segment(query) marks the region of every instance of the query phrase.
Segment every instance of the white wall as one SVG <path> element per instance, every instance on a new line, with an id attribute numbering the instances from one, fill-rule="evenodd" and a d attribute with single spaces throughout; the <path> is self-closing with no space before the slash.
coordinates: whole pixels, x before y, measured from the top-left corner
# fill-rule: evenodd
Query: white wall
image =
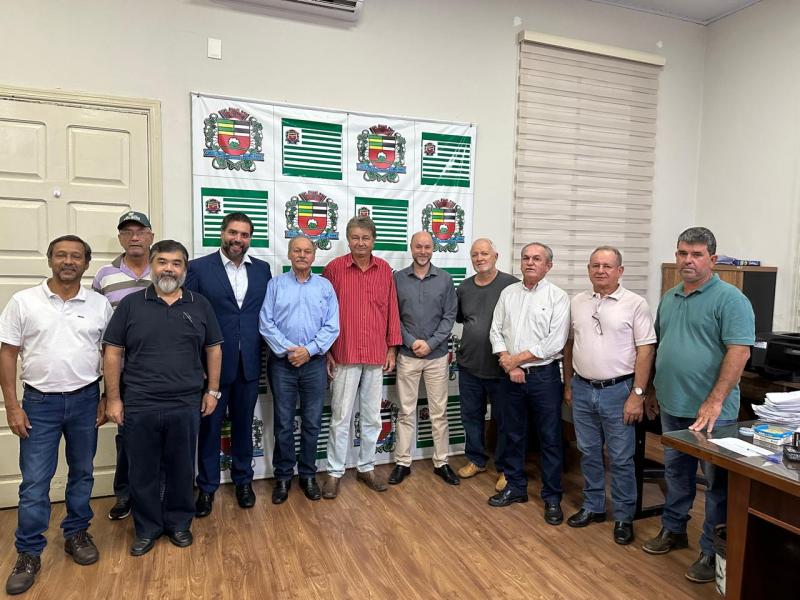
<path id="1" fill-rule="evenodd" d="M 495 238 L 501 251 L 501 267 L 509 267 L 516 76 L 516 33 L 521 28 L 660 54 L 668 60 L 661 79 L 653 229 L 653 258 L 649 298 L 655 304 L 660 283 L 659 261 L 670 258 L 677 232 L 694 222 L 706 28 L 679 21 L 579 0 L 366 0 L 362 21 L 351 26 L 298 18 L 287 18 L 272 10 L 216 0 L 32 0 L 4 4 L 0 29 L 6 50 L 0 60 L 0 82 L 23 87 L 50 88 L 159 99 L 163 110 L 165 231 L 157 233 L 189 242 L 191 234 L 189 91 L 199 91 L 327 107 L 473 122 L 478 125 L 475 234 Z M 206 37 L 223 39 L 223 61 L 206 59 Z M 522 27 L 512 26 L 514 15 L 522 18 Z"/>
<path id="2" fill-rule="evenodd" d="M 697 210 L 697 221 L 711 228 L 718 239 L 718 251 L 736 257 L 761 259 L 763 264 L 779 267 L 773 329 L 796 330 L 794 297 L 797 280 L 799 142 L 798 108 L 800 104 L 800 3 L 793 0 L 767 0 L 713 24 L 709 29 Z"/>

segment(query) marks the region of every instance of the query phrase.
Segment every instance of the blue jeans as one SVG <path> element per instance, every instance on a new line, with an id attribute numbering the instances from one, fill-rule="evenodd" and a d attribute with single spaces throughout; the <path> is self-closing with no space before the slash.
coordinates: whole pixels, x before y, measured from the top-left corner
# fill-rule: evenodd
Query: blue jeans
<path id="1" fill-rule="evenodd" d="M 252 431 L 254 412 L 258 394 L 258 380 L 246 381 L 243 370 L 243 361 L 240 356 L 237 378 L 233 382 L 220 386 L 221 396 L 213 413 L 200 419 L 198 442 L 198 471 L 196 481 L 199 489 L 208 493 L 216 492 L 220 484 L 220 459 L 222 426 L 226 414 L 231 424 L 231 479 L 235 485 L 243 485 L 251 482 L 254 476 L 253 465 L 253 440 Z"/>
<path id="2" fill-rule="evenodd" d="M 316 355 L 301 367 L 294 367 L 286 357 L 270 357 L 269 367 L 270 381 L 273 393 L 274 429 L 275 442 L 273 460 L 274 475 L 276 480 L 287 480 L 292 478 L 297 457 L 294 438 L 295 424 L 295 414 L 299 397 L 300 409 L 300 428 L 301 434 L 298 473 L 301 478 L 312 478 L 316 472 L 316 455 L 327 383 L 326 361 L 324 355 Z"/>
<path id="3" fill-rule="evenodd" d="M 516 494 L 527 494 L 527 477 L 524 469 L 527 446 L 527 428 L 529 411 L 533 414 L 540 443 L 542 482 L 541 498 L 546 502 L 560 502 L 563 492 L 561 482 L 563 463 L 561 408 L 563 389 L 558 362 L 534 369 L 526 377 L 525 383 L 517 384 L 506 378 L 502 389 L 506 396 L 506 409 L 504 413 L 505 437 L 505 474 L 509 489 Z"/>
<path id="4" fill-rule="evenodd" d="M 662 517 L 662 528 L 674 533 L 685 533 L 690 511 L 696 494 L 696 478 L 698 459 L 674 449 L 665 447 L 664 454 L 667 490 Z M 700 461 L 702 469 L 707 481 L 707 488 L 705 494 L 705 518 L 700 543 L 701 551 L 705 554 L 713 555 L 713 532 L 716 525 L 726 522 L 727 514 L 727 471 L 704 461 Z M 661 416 L 662 429 L 664 433 L 688 428 L 696 418 L 675 417 L 662 411 Z M 736 420 L 720 420 L 716 421 L 715 427 L 733 424 Z"/>
<path id="5" fill-rule="evenodd" d="M 48 527 L 51 510 L 49 495 L 50 484 L 57 467 L 59 446 L 62 434 L 65 440 L 65 451 L 68 468 L 68 477 L 65 491 L 66 515 L 61 525 L 65 539 L 89 527 L 93 514 L 89 503 L 93 486 L 93 462 L 97 445 L 96 413 L 99 400 L 99 386 L 94 384 L 75 394 L 45 394 L 29 389 L 25 389 L 22 406 L 31 424 L 28 438 L 20 440 L 19 462 L 22 478 L 19 490 L 18 525 L 16 532 L 16 548 L 19 553 L 40 555 L 46 544 L 44 533 Z"/>
<path id="6" fill-rule="evenodd" d="M 603 446 L 607 444 L 611 474 L 611 496 L 613 500 L 613 515 L 615 521 L 632 522 L 634 517 L 637 494 L 634 462 L 635 442 L 635 425 L 625 425 L 623 418 L 624 405 L 630 393 L 633 379 L 602 389 L 595 388 L 576 376 L 572 380 L 573 405 L 572 410 L 578 448 L 581 453 L 581 467 L 584 479 L 584 508 L 595 513 L 605 512 L 605 476 Z"/>
<path id="7" fill-rule="evenodd" d="M 481 378 L 474 375 L 464 368 L 459 368 L 459 389 L 461 408 L 461 416 L 466 436 L 465 455 L 472 463 L 481 468 L 485 467 L 488 457 L 485 451 L 485 419 L 487 403 L 487 399 L 491 401 L 492 411 L 492 417 L 496 422 L 497 436 L 494 461 L 497 472 L 503 472 L 503 454 L 505 445 L 504 441 L 503 410 L 505 398 L 500 392 L 502 379 Z"/>

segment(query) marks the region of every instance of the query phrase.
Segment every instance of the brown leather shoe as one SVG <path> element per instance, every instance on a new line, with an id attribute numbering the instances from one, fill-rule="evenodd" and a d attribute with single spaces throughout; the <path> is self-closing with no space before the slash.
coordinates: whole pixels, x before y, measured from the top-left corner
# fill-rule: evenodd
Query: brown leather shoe
<path id="1" fill-rule="evenodd" d="M 322 497 L 326 499 L 335 499 L 338 495 L 341 478 L 334 477 L 332 476 L 328 476 L 323 484 L 322 489 Z"/>
<path id="2" fill-rule="evenodd" d="M 458 471 L 458 477 L 463 479 L 470 478 L 482 472 L 486 471 L 486 467 L 479 467 L 470 461 L 465 466 L 461 467 Z"/>
<path id="3" fill-rule="evenodd" d="M 500 473 L 496 483 L 495 489 L 497 492 L 501 492 L 506 489 L 507 482 L 504 473 Z"/>
<path id="4" fill-rule="evenodd" d="M 388 487 L 386 482 L 375 475 L 373 470 L 365 472 L 358 472 L 357 479 L 362 482 L 373 491 L 380 492 L 386 491 Z"/>

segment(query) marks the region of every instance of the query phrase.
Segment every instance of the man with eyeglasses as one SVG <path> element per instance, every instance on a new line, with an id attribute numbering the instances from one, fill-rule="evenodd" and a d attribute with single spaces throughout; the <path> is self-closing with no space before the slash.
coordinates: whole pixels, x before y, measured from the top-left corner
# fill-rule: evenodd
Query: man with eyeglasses
<path id="1" fill-rule="evenodd" d="M 507 486 L 488 500 L 493 507 L 505 507 L 517 502 L 527 502 L 527 479 L 524 468 L 526 453 L 526 432 L 529 412 L 534 415 L 541 451 L 542 488 L 541 495 L 545 505 L 544 518 L 549 525 L 558 525 L 564 520 L 560 504 L 562 494 L 561 477 L 563 461 L 561 426 L 561 403 L 563 391 L 559 363 L 569 330 L 569 299 L 568 294 L 544 278 L 553 266 L 553 251 L 543 243 L 535 242 L 523 246 L 521 253 L 521 268 L 524 281 L 507 286 L 502 292 L 495 308 L 490 333 L 491 347 L 508 377 L 502 381 L 506 404 L 503 422 L 506 444 L 504 466 Z"/>
<path id="2" fill-rule="evenodd" d="M 112 263 L 101 267 L 95 275 L 92 285 L 93 290 L 105 296 L 114 309 L 124 297 L 131 293 L 143 290 L 151 284 L 149 253 L 154 236 L 149 218 L 146 214 L 135 211 L 127 211 L 119 218 L 118 229 L 118 240 L 124 252 L 115 258 Z M 113 485 L 116 502 L 107 515 L 110 520 L 120 520 L 130 516 L 131 506 L 128 476 L 128 460 L 123 441 L 123 426 L 119 426 L 115 439 L 117 456 L 115 473 Z"/>
<path id="3" fill-rule="evenodd" d="M 566 521 L 570 527 L 580 528 L 606 519 L 605 496 L 604 440 L 608 450 L 614 515 L 613 539 L 617 544 L 626 545 L 634 541 L 633 524 L 637 494 L 634 462 L 635 442 L 635 424 L 642 419 L 644 408 L 644 393 L 652 367 L 656 337 L 651 312 L 644 298 L 624 288 L 619 282 L 624 272 L 620 250 L 611 246 L 599 246 L 590 256 L 587 270 L 593 290 L 579 293 L 571 300 L 571 335 L 564 349 L 564 402 L 571 407 L 584 480 L 584 500 L 581 509 Z"/>

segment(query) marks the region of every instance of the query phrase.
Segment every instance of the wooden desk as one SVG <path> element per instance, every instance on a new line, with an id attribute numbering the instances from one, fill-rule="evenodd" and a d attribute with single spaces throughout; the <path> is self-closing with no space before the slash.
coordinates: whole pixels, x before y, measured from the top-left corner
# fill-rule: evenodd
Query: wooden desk
<path id="1" fill-rule="evenodd" d="M 774 464 L 766 461 L 761 457 L 745 457 L 709 442 L 707 434 L 683 430 L 663 433 L 661 443 L 728 470 L 728 490 L 726 599 L 733 600 L 770 597 L 779 594 L 783 597 L 796 597 L 800 584 L 800 471 L 789 468 L 788 463 Z M 738 427 L 752 422 L 716 428 L 710 438 L 739 437 Z"/>

